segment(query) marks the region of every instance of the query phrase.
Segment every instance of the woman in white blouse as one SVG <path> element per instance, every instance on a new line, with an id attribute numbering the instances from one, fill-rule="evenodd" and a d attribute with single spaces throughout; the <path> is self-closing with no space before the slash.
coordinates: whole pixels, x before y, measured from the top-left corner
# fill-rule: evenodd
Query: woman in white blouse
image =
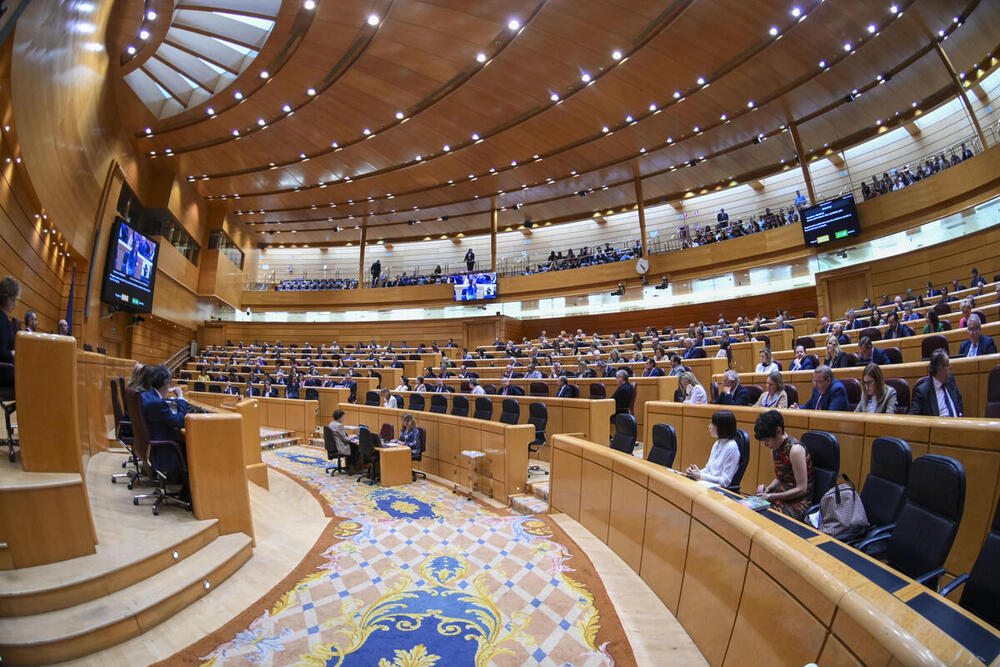
<path id="1" fill-rule="evenodd" d="M 739 448 L 735 440 L 737 433 L 737 423 L 733 413 L 726 410 L 714 412 L 709 428 L 711 436 L 716 439 L 706 465 L 702 470 L 692 463 L 685 472 L 691 479 L 708 481 L 724 487 L 730 484 L 738 468 L 740 460 Z"/>
<path id="2" fill-rule="evenodd" d="M 692 371 L 686 371 L 679 376 L 679 385 L 685 396 L 683 402 L 689 404 L 708 404 L 706 391 Z"/>
<path id="3" fill-rule="evenodd" d="M 756 373 L 769 374 L 774 371 L 779 371 L 779 367 L 773 360 L 771 350 L 767 348 L 763 348 L 760 353 L 760 358 L 761 362 L 756 366 Z"/>
<path id="4" fill-rule="evenodd" d="M 390 390 L 386 388 L 382 388 L 380 392 L 383 403 L 382 407 L 387 408 L 399 408 L 402 406 L 398 406 L 395 397 L 391 395 Z"/>
<path id="5" fill-rule="evenodd" d="M 780 409 L 788 407 L 788 401 L 784 386 L 782 375 L 779 371 L 772 371 L 769 375 L 766 381 L 766 391 L 762 392 L 755 405 L 757 407 L 762 407 L 770 409 Z"/>

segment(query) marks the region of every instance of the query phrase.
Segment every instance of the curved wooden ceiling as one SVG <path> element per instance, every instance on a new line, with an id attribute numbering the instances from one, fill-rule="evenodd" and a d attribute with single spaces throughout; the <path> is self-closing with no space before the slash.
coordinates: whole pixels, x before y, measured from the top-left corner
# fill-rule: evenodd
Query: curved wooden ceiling
<path id="1" fill-rule="evenodd" d="M 1000 3 L 980 0 L 825 0 L 774 3 L 763 0 L 617 0 L 497 0 L 472 3 L 453 0 L 381 0 L 308 3 L 284 0 L 272 34 L 257 60 L 223 92 L 169 121 L 157 122 L 123 84 L 118 87 L 123 119 L 140 152 L 170 163 L 207 198 L 224 203 L 255 231 L 259 242 L 314 244 L 357 242 L 355 227 L 367 218 L 370 239 L 400 240 L 487 230 L 492 199 L 501 207 L 500 224 L 577 219 L 634 203 L 633 174 L 642 174 L 647 203 L 771 174 L 796 162 L 786 125 L 795 121 L 807 153 L 854 143 L 877 132 L 876 120 L 890 125 L 954 95 L 954 85 L 932 46 L 938 38 L 960 71 L 986 60 L 998 45 L 993 27 L 1000 18 Z M 844 99 L 854 89 L 861 93 L 852 104 Z"/>

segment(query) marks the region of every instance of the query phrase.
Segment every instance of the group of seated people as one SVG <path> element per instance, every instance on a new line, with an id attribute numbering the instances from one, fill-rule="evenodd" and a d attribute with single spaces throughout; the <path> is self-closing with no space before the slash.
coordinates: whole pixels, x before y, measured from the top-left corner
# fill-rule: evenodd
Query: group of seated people
<path id="1" fill-rule="evenodd" d="M 703 226 L 696 224 L 692 233 L 686 226 L 679 229 L 683 249 L 737 238 L 795 223 L 800 222 L 800 209 L 807 205 L 806 197 L 796 190 L 796 197 L 791 205 L 780 207 L 776 212 L 766 207 L 762 213 L 750 215 L 745 221 L 741 216 L 733 223 L 724 208 L 716 215 L 716 224 Z"/>
<path id="2" fill-rule="evenodd" d="M 331 279 L 313 280 L 302 278 L 304 279 L 286 279 L 274 285 L 275 291 L 298 291 L 321 290 L 330 290 L 353 289 L 357 287 L 358 280 L 354 279 Z"/>
<path id="3" fill-rule="evenodd" d="M 902 188 L 929 177 L 972 157 L 974 153 L 963 141 L 957 150 L 953 147 L 950 152 L 950 157 L 946 157 L 943 151 L 936 155 L 925 159 L 922 164 L 918 161 L 914 166 L 906 165 L 890 172 L 884 172 L 881 178 L 876 175 L 872 176 L 871 183 L 863 182 L 861 187 L 863 199 L 868 200 Z"/>
<path id="4" fill-rule="evenodd" d="M 583 246 L 576 254 L 572 248 L 564 252 L 551 251 L 546 260 L 534 266 L 527 266 L 521 271 L 521 275 L 528 275 L 583 267 L 616 262 L 640 257 L 642 253 L 641 242 L 637 239 L 630 245 L 618 247 L 608 243 L 591 247 Z"/>
<path id="5" fill-rule="evenodd" d="M 338 409 L 332 414 L 332 419 L 327 425 L 333 435 L 333 442 L 327 444 L 333 448 L 327 451 L 331 457 L 340 456 L 346 457 L 347 465 L 347 472 L 354 474 L 360 472 L 361 456 L 356 440 L 348 436 L 342 421 L 345 414 L 344 410 Z M 416 457 L 422 453 L 418 435 L 418 427 L 416 419 L 411 413 L 404 413 L 401 418 L 401 431 L 397 440 L 402 445 L 409 447 L 411 451 L 411 456 Z"/>

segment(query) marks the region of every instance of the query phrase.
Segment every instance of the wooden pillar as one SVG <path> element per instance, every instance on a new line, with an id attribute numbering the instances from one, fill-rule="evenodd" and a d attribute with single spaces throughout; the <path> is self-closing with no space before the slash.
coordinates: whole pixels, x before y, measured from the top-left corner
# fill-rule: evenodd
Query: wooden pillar
<path id="1" fill-rule="evenodd" d="M 639 224 L 642 256 L 648 259 L 649 255 L 647 245 L 646 221 L 645 214 L 642 182 L 637 163 L 633 163 L 633 171 L 634 179 L 633 179 Z"/>
<path id="2" fill-rule="evenodd" d="M 987 138 L 975 114 L 971 103 L 965 93 L 965 90 L 961 80 L 950 59 L 938 40 L 934 38 L 934 44 L 935 50 L 952 79 L 956 88 L 958 95 L 975 130 L 980 140 L 984 150 L 988 147 Z"/>
<path id="3" fill-rule="evenodd" d="M 369 274 L 366 272 L 365 259 L 365 251 L 367 239 L 367 216 L 362 221 L 361 227 L 359 261 L 359 272 L 358 287 L 363 288 L 367 286 L 368 278 Z"/>
<path id="4" fill-rule="evenodd" d="M 497 198 L 493 197 L 491 201 L 490 223 L 491 245 L 491 271 L 497 271 L 497 242 L 498 220 Z"/>
<path id="5" fill-rule="evenodd" d="M 793 143 L 803 176 L 807 191 L 810 205 L 816 205 L 816 197 L 806 156 L 795 124 L 789 120 L 788 125 L 793 141 Z"/>

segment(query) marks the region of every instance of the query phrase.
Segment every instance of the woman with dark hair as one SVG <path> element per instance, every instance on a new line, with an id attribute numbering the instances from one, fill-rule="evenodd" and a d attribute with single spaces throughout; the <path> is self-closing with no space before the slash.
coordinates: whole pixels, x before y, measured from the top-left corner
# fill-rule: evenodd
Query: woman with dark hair
<path id="1" fill-rule="evenodd" d="M 775 470 L 775 477 L 768 485 L 758 485 L 756 492 L 757 496 L 770 502 L 775 508 L 792 517 L 801 520 L 804 516 L 813 496 L 814 478 L 810 453 L 803 445 L 785 432 L 782 414 L 776 410 L 770 410 L 759 415 L 755 423 L 754 436 L 771 451 Z"/>
<path id="2" fill-rule="evenodd" d="M 709 427 L 710 434 L 716 440 L 712 447 L 709 459 L 705 467 L 701 470 L 694 464 L 689 465 L 684 473 L 692 479 L 708 481 L 725 487 L 730 484 L 738 468 L 740 460 L 740 454 L 738 446 L 735 440 L 737 433 L 737 423 L 734 414 L 727 410 L 720 410 L 713 414 Z"/>
<path id="3" fill-rule="evenodd" d="M 946 330 L 943 324 L 940 322 L 938 313 L 933 310 L 929 310 L 926 315 L 927 324 L 923 327 L 923 334 L 935 333 L 942 332 Z"/>
<path id="4" fill-rule="evenodd" d="M 885 384 L 880 367 L 874 363 L 870 363 L 864 368 L 862 381 L 863 387 L 863 395 L 855 410 L 857 412 L 880 413 L 885 414 L 895 414 L 898 403 L 897 393 L 894 388 Z"/>

